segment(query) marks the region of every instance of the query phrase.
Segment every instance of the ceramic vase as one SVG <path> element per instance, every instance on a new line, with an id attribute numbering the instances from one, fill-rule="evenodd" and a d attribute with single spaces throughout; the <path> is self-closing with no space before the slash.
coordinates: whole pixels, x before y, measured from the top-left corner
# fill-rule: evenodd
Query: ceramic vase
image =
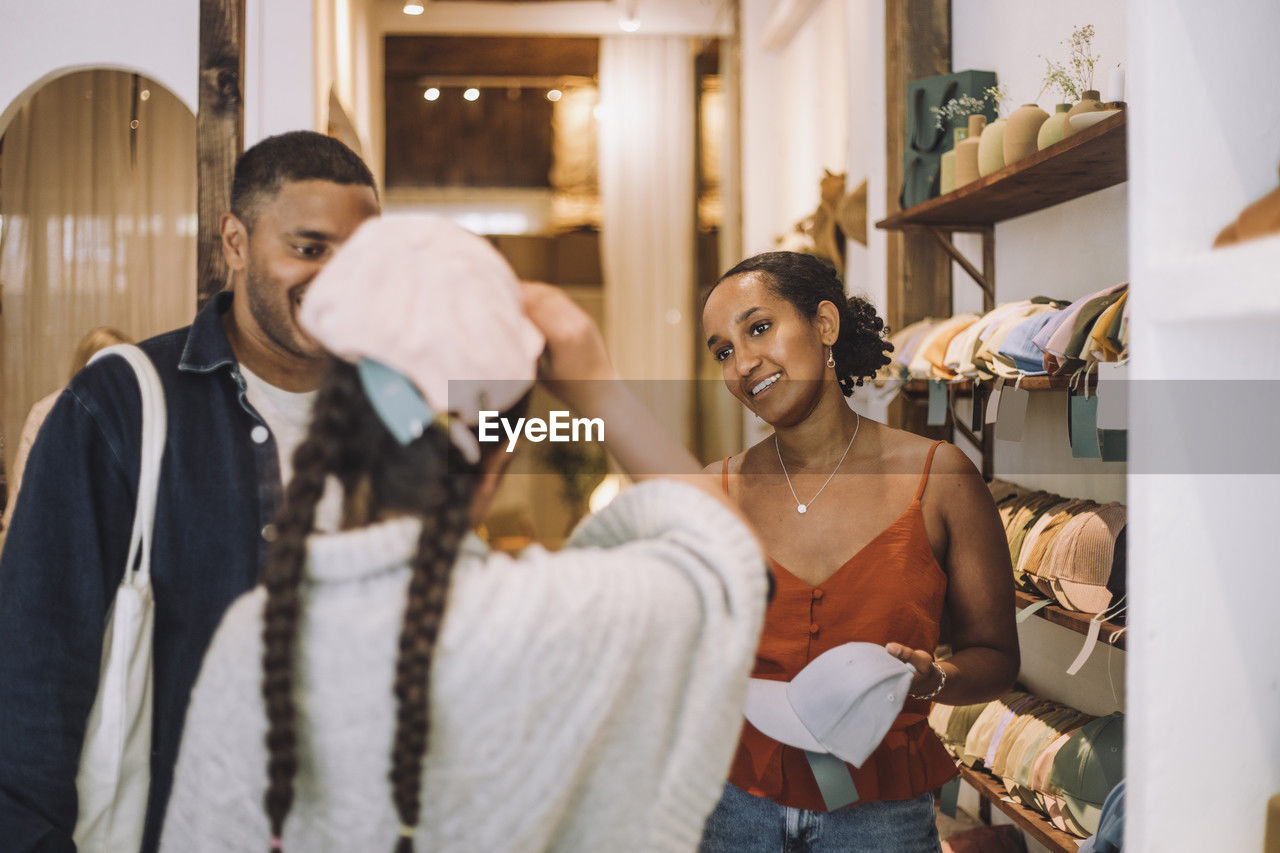
<path id="1" fill-rule="evenodd" d="M 1025 104 L 1011 114 L 1004 129 L 1003 140 L 1003 152 L 1005 165 L 1009 165 L 1037 151 L 1037 135 L 1043 124 L 1048 120 L 1049 116 L 1035 104 Z"/>
<path id="2" fill-rule="evenodd" d="M 1007 118 L 998 118 L 986 126 L 979 140 L 978 159 L 979 174 L 984 177 L 1002 169 L 1006 163 L 1004 156 L 1004 137 L 1007 130 Z"/>
<path id="3" fill-rule="evenodd" d="M 1088 90 L 1083 93 L 1081 100 L 1068 111 L 1067 116 L 1068 121 L 1064 124 L 1063 134 L 1064 138 L 1071 136 L 1076 132 L 1071 126 L 1069 121 L 1070 117 L 1083 113 L 1099 111 L 1105 108 L 1100 100 L 1100 93 L 1096 90 Z"/>
<path id="4" fill-rule="evenodd" d="M 955 189 L 955 168 L 956 146 L 967 137 L 967 128 L 953 128 L 953 148 L 941 154 L 940 163 L 940 194 L 945 194 Z"/>
<path id="5" fill-rule="evenodd" d="M 1072 105 L 1068 104 L 1058 104 L 1055 108 L 1055 113 L 1042 124 L 1038 132 L 1036 141 L 1038 150 L 1042 150 L 1059 141 L 1063 138 L 1068 113 Z"/>
<path id="6" fill-rule="evenodd" d="M 980 174 L 978 167 L 978 150 L 980 142 L 980 137 L 986 123 L 986 117 L 982 115 L 971 115 L 968 119 L 968 134 L 966 138 L 956 145 L 955 182 L 957 189 L 979 178 Z"/>

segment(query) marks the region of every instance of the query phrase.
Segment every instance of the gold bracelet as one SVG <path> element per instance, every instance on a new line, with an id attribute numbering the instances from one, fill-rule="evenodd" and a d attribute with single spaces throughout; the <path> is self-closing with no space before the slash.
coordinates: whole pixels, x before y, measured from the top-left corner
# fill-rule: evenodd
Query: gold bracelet
<path id="1" fill-rule="evenodd" d="M 924 700 L 931 700 L 939 694 L 945 686 L 947 679 L 947 675 L 938 662 L 935 660 L 931 662 L 932 668 L 939 674 L 939 684 L 929 693 L 924 695 L 908 694 L 913 698 Z"/>

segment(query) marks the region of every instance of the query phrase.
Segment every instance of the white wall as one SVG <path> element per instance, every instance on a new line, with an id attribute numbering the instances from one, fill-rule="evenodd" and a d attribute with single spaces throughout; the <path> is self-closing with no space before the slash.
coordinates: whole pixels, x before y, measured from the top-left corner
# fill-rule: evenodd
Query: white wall
<path id="1" fill-rule="evenodd" d="M 42 82 L 70 71 L 89 68 L 113 68 L 142 73 L 173 91 L 194 113 L 197 103 L 198 7 L 194 2 L 179 3 L 162 0 L 133 0 L 109 3 L 33 3 L 26 0 L 0 0 L 0 103 L 0 130 L 7 125 L 13 113 Z"/>
<path id="2" fill-rule="evenodd" d="M 1142 379 L 1143 404 L 1132 408 L 1130 589 L 1136 603 L 1132 618 L 1126 850 L 1261 850 L 1266 798 L 1280 790 L 1280 676 L 1272 652 L 1280 643 L 1275 604 L 1280 598 L 1273 533 L 1280 510 L 1280 476 L 1276 475 L 1280 321 L 1280 237 L 1218 252 L 1208 250 L 1215 235 L 1245 204 L 1275 188 L 1280 146 L 1280 105 L 1257 89 L 1280 77 L 1280 54 L 1271 42 L 1280 30 L 1280 5 L 1237 0 L 1209 5 L 1189 0 L 1132 0 L 1130 150 L 1133 373 Z M 1254 473 L 1232 474 L 1216 465 L 1191 474 L 1173 472 L 1226 448 L 1251 465 Z M 1237 385 L 1221 379 L 1260 379 L 1238 398 L 1209 403 L 1206 396 Z"/>
<path id="3" fill-rule="evenodd" d="M 168 87 L 195 113 L 197 106 L 199 3 L 168 0 L 120 0 L 110 3 L 32 3 L 25 0 L 0 0 L 0 124 L 2 130 L 11 114 L 40 83 L 72 70 L 99 66 L 139 72 Z M 303 0 L 248 0 L 246 14 L 245 145 L 250 145 L 266 135 L 292 129 L 317 127 L 314 102 L 312 2 Z"/>
<path id="4" fill-rule="evenodd" d="M 776 4 L 773 0 L 743 0 L 741 13 L 742 93 L 743 256 L 774 249 L 776 237 L 792 229 L 794 224 L 816 209 L 819 199 L 819 182 L 825 168 L 837 173 L 845 169 L 848 152 L 848 70 L 845 44 L 845 5 L 843 0 L 827 0 L 818 5 L 786 46 L 767 51 L 762 44 L 763 34 Z"/>

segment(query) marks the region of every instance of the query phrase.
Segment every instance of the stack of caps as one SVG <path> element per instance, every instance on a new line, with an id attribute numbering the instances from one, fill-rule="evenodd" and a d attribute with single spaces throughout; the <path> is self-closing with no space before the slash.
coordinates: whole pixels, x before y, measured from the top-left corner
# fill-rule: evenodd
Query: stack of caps
<path id="1" fill-rule="evenodd" d="M 968 706 L 935 706 L 928 717 L 931 725 L 957 760 L 975 769 L 982 769 L 1000 778 L 1012 799 L 1029 808 L 1040 812 L 1061 829 L 1084 838 L 1096 831 L 1101 808 L 1107 795 L 1123 776 L 1123 715 L 1118 713 L 1099 718 L 1021 691 L 1012 691 L 994 702 Z"/>
<path id="2" fill-rule="evenodd" d="M 878 380 L 901 379 L 946 380 L 1008 378 L 1068 373 L 1093 362 L 1122 360 L 1127 354 L 1128 328 L 1127 282 L 1101 290 L 1069 304 L 1042 296 L 1000 305 L 983 315 L 965 314 L 939 320 L 930 318 L 912 324 L 889 336 L 894 348 L 893 360 L 877 375 Z"/>
<path id="3" fill-rule="evenodd" d="M 1126 525 L 1127 511 L 1124 505 L 1116 502 L 1101 504 L 1086 499 L 1070 499 L 1044 491 L 1026 491 L 997 480 L 992 482 L 993 494 L 1008 539 L 1015 584 L 1021 590 L 1052 599 L 1066 609 L 1089 613 L 1102 613 L 1123 593 L 1125 560 L 1123 532 Z"/>

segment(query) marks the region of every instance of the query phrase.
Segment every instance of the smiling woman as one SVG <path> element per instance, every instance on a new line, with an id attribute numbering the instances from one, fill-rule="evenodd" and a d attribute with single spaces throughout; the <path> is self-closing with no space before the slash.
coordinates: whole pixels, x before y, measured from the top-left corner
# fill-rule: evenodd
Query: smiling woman
<path id="1" fill-rule="evenodd" d="M 703 851 L 761 851 L 777 849 L 776 827 L 781 823 L 808 838 L 813 851 L 859 849 L 939 850 L 929 793 L 955 774 L 954 766 L 925 720 L 931 700 L 963 705 L 992 698 L 1012 684 L 1019 661 L 1008 550 L 994 505 L 977 470 L 959 450 L 857 416 L 844 399 L 889 360 L 884 324 L 867 300 L 847 297 L 832 267 L 812 256 L 778 251 L 745 260 L 723 276 L 706 298 L 702 319 L 706 343 L 731 393 L 776 432 L 745 452 L 709 467 L 759 531 L 777 580 L 753 674 L 758 678 L 787 682 L 822 653 L 851 642 L 875 643 L 916 669 L 909 696 L 879 747 L 858 768 L 832 759 L 823 772 L 802 749 L 777 742 L 746 722 L 724 797 L 707 824 Z M 954 654 L 943 662 L 933 659 L 945 613 Z M 801 820 L 783 821 L 783 809 L 799 810 Z"/>

